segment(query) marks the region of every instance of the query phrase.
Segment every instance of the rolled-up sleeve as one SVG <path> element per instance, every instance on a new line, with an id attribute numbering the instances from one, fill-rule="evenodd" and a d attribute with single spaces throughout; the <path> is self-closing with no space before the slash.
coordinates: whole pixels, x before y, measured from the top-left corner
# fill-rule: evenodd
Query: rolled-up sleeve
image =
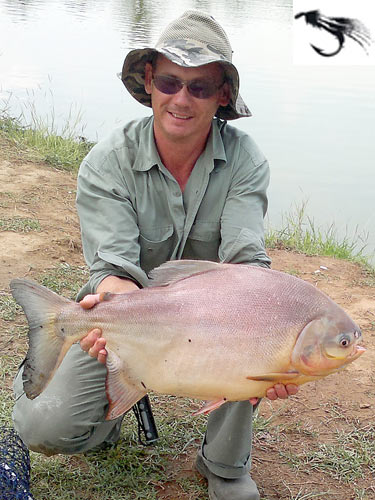
<path id="1" fill-rule="evenodd" d="M 147 276 L 140 267 L 139 229 L 137 222 L 137 216 L 122 172 L 119 166 L 116 151 L 112 151 L 103 158 L 96 151 L 92 151 L 82 164 L 79 171 L 77 186 L 77 209 L 80 220 L 82 242 L 85 259 L 90 269 L 90 280 L 80 292 L 78 299 L 89 293 L 94 293 L 102 280 L 107 276 L 112 275 L 131 279 L 142 286 L 146 286 L 148 281 Z"/>
<path id="2" fill-rule="evenodd" d="M 268 204 L 266 192 L 269 184 L 269 168 L 267 160 L 249 136 L 242 136 L 237 149 L 236 160 L 232 166 L 233 170 L 232 178 L 221 219 L 221 242 L 219 250 L 219 259 L 224 262 L 252 264 L 264 267 L 270 267 L 271 260 L 265 252 L 264 232 L 264 217 L 266 213 Z"/>

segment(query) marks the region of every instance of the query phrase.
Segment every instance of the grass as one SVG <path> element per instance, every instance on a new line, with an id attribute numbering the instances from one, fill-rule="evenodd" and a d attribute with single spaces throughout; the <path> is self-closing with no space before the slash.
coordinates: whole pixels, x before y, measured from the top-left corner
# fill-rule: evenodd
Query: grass
<path id="1" fill-rule="evenodd" d="M 360 286 L 373 287 L 375 287 L 375 269 L 367 266 L 362 272 L 362 276 L 361 277 L 356 284 Z"/>
<path id="2" fill-rule="evenodd" d="M 73 299 L 75 298 L 79 290 L 88 279 L 89 277 L 89 273 L 87 268 L 83 266 L 72 266 L 67 263 L 61 263 L 59 266 L 46 270 L 38 277 L 38 281 L 43 285 L 60 295 L 63 295 L 68 298 Z"/>
<path id="3" fill-rule="evenodd" d="M 292 492 L 288 486 L 286 485 L 287 489 L 289 490 L 290 496 L 290 500 L 324 500 L 322 499 L 327 500 L 330 496 L 333 500 L 334 498 L 334 494 L 327 491 L 321 492 L 315 492 L 315 491 L 307 493 L 304 493 L 302 489 L 299 490 L 296 495 L 293 495 Z"/>
<path id="4" fill-rule="evenodd" d="M 22 217 L 12 217 L 10 218 L 0 218 L 0 231 L 28 232 L 31 231 L 40 231 L 41 227 L 39 221 L 35 219 L 28 218 Z"/>
<path id="5" fill-rule="evenodd" d="M 23 110 L 19 117 L 13 117 L 8 114 L 7 107 L 9 103 L 5 103 L 0 111 L 0 137 L 4 138 L 11 143 L 11 145 L 30 161 L 35 161 L 44 162 L 57 168 L 72 171 L 77 171 L 82 160 L 94 145 L 81 136 L 77 135 L 76 130 L 81 117 L 79 112 L 74 118 L 72 110 L 71 110 L 65 124 L 62 129 L 58 131 L 55 123 L 56 119 L 52 110 L 51 116 L 43 119 L 36 113 L 35 106 L 30 102 L 27 109 Z"/>
<path id="6" fill-rule="evenodd" d="M 289 461 L 292 467 L 299 469 L 308 469 L 327 473 L 334 478 L 343 482 L 349 483 L 365 477 L 365 472 L 369 473 L 370 477 L 374 477 L 375 471 L 375 448 L 373 444 L 375 439 L 375 426 L 372 425 L 362 426 L 359 421 L 351 430 L 339 431 L 335 431 L 335 443 L 319 443 L 315 449 L 310 449 L 299 454 L 286 453 L 284 455 Z"/>
<path id="7" fill-rule="evenodd" d="M 325 230 L 317 227 L 313 219 L 306 213 L 307 205 L 307 201 L 303 201 L 299 206 L 297 205 L 288 213 L 283 215 L 282 220 L 282 228 L 277 230 L 269 228 L 266 235 L 266 246 L 269 248 L 278 248 L 295 251 L 309 255 L 317 255 L 328 256 L 359 263 L 370 270 L 374 270 L 373 266 L 369 263 L 369 259 L 362 254 L 367 245 L 362 241 L 366 240 L 366 236 L 356 235 L 352 238 L 344 237 L 339 237 L 337 229 L 333 223 Z M 359 242 L 362 246 L 358 247 Z"/>
<path id="8" fill-rule="evenodd" d="M 102 500 L 143 499 L 152 500 L 157 498 L 157 491 L 165 489 L 175 477 L 178 465 L 170 466 L 175 457 L 183 455 L 182 449 L 186 444 L 187 436 L 201 425 L 204 417 L 197 418 L 192 416 L 185 400 L 178 400 L 162 397 L 153 400 L 153 407 L 161 438 L 157 444 L 151 447 L 143 447 L 138 444 L 136 420 L 131 411 L 125 416 L 121 438 L 117 445 L 106 450 L 68 457 L 59 456 L 47 458 L 32 452 L 33 492 L 35 498 L 44 498 L 64 500 L 75 498 L 85 500 L 97 498 Z M 191 499 L 206 500 L 207 496 L 201 483 L 195 475 L 185 480 L 182 478 L 177 487 L 189 494 Z M 187 414 L 177 426 L 170 409 L 172 403 L 174 408 Z M 202 433 L 197 431 L 195 442 L 189 445 L 196 450 Z"/>
<path id="9" fill-rule="evenodd" d="M 22 309 L 17 305 L 15 301 L 11 295 L 5 292 L 0 292 L 0 319 L 3 319 L 5 321 L 14 321 L 18 312 Z"/>
<path id="10" fill-rule="evenodd" d="M 2 191 L 4 192 L 0 192 L 0 208 L 8 208 L 12 206 L 14 202 L 15 198 L 15 197 L 14 193 L 6 192 Z"/>

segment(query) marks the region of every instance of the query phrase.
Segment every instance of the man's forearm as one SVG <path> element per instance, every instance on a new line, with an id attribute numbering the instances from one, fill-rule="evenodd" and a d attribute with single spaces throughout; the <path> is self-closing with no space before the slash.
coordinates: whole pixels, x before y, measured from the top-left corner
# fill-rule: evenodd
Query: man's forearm
<path id="1" fill-rule="evenodd" d="M 115 293 L 125 293 L 130 292 L 134 290 L 138 290 L 139 288 L 137 284 L 133 281 L 129 279 L 111 275 L 106 277 L 101 281 L 96 290 L 96 293 L 108 292 Z"/>

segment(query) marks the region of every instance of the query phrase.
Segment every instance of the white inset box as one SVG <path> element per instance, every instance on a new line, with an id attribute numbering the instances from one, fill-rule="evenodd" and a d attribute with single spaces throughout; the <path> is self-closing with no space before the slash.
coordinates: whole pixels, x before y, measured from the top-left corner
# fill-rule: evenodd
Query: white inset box
<path id="1" fill-rule="evenodd" d="M 375 0 L 293 0 L 293 63 L 297 65 L 375 65 Z"/>

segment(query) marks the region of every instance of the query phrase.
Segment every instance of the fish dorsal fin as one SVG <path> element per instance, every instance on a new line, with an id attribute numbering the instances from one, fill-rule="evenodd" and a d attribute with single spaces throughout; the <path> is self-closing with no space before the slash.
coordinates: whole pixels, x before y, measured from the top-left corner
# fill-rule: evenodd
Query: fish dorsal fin
<path id="1" fill-rule="evenodd" d="M 169 261 L 154 269 L 150 273 L 150 286 L 165 286 L 194 275 L 210 271 L 222 269 L 231 265 L 229 264 L 224 264 L 211 261 L 197 260 L 176 260 L 172 261 Z"/>

